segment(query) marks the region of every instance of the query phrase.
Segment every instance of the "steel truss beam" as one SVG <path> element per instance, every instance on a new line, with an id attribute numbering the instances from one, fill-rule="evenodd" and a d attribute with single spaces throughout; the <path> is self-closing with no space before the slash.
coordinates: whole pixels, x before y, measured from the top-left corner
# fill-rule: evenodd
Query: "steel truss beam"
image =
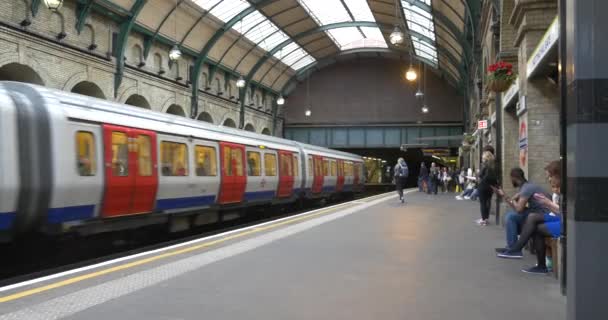
<path id="1" fill-rule="evenodd" d="M 119 88 L 121 84 L 124 72 L 125 59 L 124 55 L 129 35 L 135 23 L 137 17 L 141 10 L 144 6 L 147 0 L 136 0 L 129 12 L 129 16 L 121 24 L 120 31 L 118 36 L 116 48 L 114 48 L 114 52 L 117 62 L 116 71 L 114 79 L 114 94 L 117 98 Z"/>

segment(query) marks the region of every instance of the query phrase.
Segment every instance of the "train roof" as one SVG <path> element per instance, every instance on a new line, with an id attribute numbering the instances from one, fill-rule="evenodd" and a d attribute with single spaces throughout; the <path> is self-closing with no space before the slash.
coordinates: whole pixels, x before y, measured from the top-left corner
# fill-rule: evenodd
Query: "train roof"
<path id="1" fill-rule="evenodd" d="M 352 160 L 362 160 L 359 156 L 345 152 L 297 142 L 286 139 L 228 127 L 221 126 L 201 121 L 126 105 L 110 101 L 31 84 L 14 82 L 10 84 L 30 87 L 45 97 L 52 96 L 62 105 L 64 114 L 69 118 L 79 119 L 96 122 L 104 122 L 117 125 L 136 127 L 155 131 L 218 141 L 229 141 L 249 145 L 263 145 L 269 148 L 298 151 L 300 147 L 308 153 L 313 152 L 326 156 L 336 156 Z M 230 135 L 231 139 L 225 139 L 225 135 Z M 0 81 L 0 85 L 10 82 Z M 205 130 L 204 134 L 197 130 Z"/>

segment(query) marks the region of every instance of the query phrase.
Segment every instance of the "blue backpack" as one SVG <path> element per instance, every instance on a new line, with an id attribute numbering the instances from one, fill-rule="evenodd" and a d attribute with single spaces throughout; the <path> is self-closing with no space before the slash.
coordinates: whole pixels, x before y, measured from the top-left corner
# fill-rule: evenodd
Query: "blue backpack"
<path id="1" fill-rule="evenodd" d="M 406 163 L 404 161 L 403 165 L 398 164 L 396 167 L 395 174 L 396 177 L 408 177 L 409 175 L 409 169 Z"/>

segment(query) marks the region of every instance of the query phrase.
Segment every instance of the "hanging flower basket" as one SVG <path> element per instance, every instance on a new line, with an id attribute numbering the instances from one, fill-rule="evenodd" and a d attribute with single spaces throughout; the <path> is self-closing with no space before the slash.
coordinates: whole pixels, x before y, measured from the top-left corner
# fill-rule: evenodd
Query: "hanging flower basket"
<path id="1" fill-rule="evenodd" d="M 460 147 L 461 153 L 461 154 L 464 153 L 470 152 L 470 151 L 472 147 L 469 145 L 464 145 Z"/>
<path id="2" fill-rule="evenodd" d="M 467 134 L 465 134 L 462 144 L 464 146 L 469 146 L 469 147 L 474 144 L 476 139 L 473 135 Z"/>
<path id="3" fill-rule="evenodd" d="M 504 92 L 508 90 L 513 83 L 516 78 L 516 76 L 512 69 L 512 64 L 499 61 L 499 62 L 488 67 L 488 89 L 494 92 Z"/>

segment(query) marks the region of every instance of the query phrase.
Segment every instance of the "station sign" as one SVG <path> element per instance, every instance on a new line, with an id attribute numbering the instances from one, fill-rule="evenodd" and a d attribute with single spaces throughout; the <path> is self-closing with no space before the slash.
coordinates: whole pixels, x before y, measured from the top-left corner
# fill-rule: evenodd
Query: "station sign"
<path id="1" fill-rule="evenodd" d="M 486 120 L 479 120 L 478 123 L 478 129 L 487 129 L 488 127 L 488 121 Z"/>
<path id="2" fill-rule="evenodd" d="M 514 97 L 518 94 L 519 90 L 519 80 L 520 79 L 516 78 L 513 83 L 510 87 L 506 92 L 502 94 L 503 108 L 508 108 L 511 103 L 512 102 Z"/>
<path id="3" fill-rule="evenodd" d="M 527 77 L 530 78 L 541 63 L 551 50 L 556 47 L 559 37 L 559 21 L 558 17 L 556 17 L 541 40 L 539 44 L 533 53 L 531 58 L 527 64 Z"/>

